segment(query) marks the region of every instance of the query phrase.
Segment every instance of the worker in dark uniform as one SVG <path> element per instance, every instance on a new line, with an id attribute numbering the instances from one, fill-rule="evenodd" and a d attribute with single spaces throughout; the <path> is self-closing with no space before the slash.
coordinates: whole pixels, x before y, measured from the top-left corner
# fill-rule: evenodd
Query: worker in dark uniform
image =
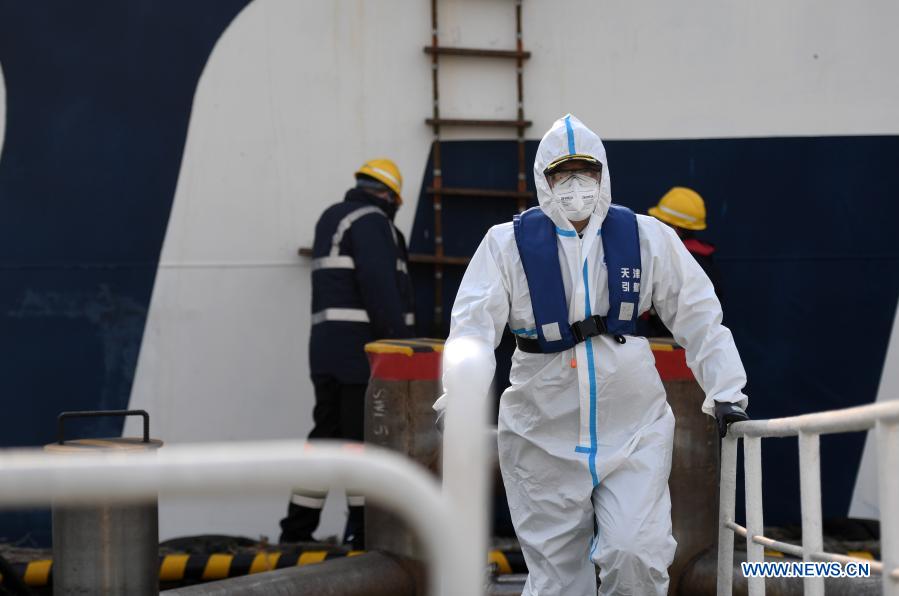
<path id="1" fill-rule="evenodd" d="M 407 252 L 404 237 L 393 224 L 394 215 L 401 204 L 401 175 L 395 164 L 388 159 L 376 159 L 365 163 L 356 173 L 356 186 L 346 193 L 344 201 L 331 206 L 322 214 L 316 226 L 313 252 L 312 291 L 312 325 L 309 351 L 311 375 L 315 391 L 314 426 L 308 439 L 338 439 L 362 441 L 364 397 L 370 373 L 364 345 L 376 339 L 412 337 L 414 324 L 412 288 L 407 269 Z M 281 522 L 281 542 L 312 542 L 312 534 L 317 528 L 327 492 L 296 488 L 291 498 L 287 516 Z M 363 500 L 361 496 L 348 495 L 349 516 L 344 539 L 356 548 L 363 545 Z"/>
<path id="2" fill-rule="evenodd" d="M 695 237 L 696 232 L 706 229 L 706 210 L 704 201 L 698 193 L 686 187 L 674 187 L 663 196 L 657 205 L 648 210 L 648 214 L 671 226 L 684 243 L 686 248 L 702 268 L 712 283 L 717 296 L 721 301 L 720 275 L 713 259 L 715 246 Z M 655 337 L 671 337 L 670 333 L 652 309 L 642 328 L 647 335 Z"/>

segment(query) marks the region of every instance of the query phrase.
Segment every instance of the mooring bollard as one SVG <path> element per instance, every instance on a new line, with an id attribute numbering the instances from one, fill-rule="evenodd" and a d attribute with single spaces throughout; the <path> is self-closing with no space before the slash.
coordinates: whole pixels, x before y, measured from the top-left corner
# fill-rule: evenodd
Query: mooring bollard
<path id="1" fill-rule="evenodd" d="M 158 595 L 159 577 L 158 500 L 137 503 L 124 503 L 100 501 L 81 505 L 52 506 L 53 592 L 55 596 L 93 595 L 102 596 L 135 596 Z M 55 453 L 84 454 L 118 451 L 142 451 L 157 450 L 163 442 L 149 438 L 149 415 L 143 411 L 126 411 L 66 412 L 59 415 L 58 442 L 45 447 L 45 451 Z M 74 418 L 139 415 L 144 417 L 143 438 L 124 438 L 65 440 L 64 421 Z"/>
<path id="2" fill-rule="evenodd" d="M 414 339 L 410 340 L 384 340 L 367 344 L 366 349 L 371 367 L 371 377 L 366 395 L 365 412 L 365 441 L 400 452 L 439 475 L 441 436 L 436 426 L 436 415 L 432 407 L 440 392 L 440 368 L 443 340 Z M 414 537 L 397 517 L 381 509 L 366 504 L 366 549 L 385 551 L 412 558 L 421 557 L 421 551 Z"/>

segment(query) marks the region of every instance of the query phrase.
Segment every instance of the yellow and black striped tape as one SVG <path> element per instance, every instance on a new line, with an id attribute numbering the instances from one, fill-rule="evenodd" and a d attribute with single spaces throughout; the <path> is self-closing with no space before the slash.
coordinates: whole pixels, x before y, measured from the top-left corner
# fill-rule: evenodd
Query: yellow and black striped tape
<path id="1" fill-rule="evenodd" d="M 196 582 L 212 581 L 296 566 L 309 565 L 336 558 L 358 556 L 366 551 L 350 551 L 306 550 L 308 551 L 229 554 L 225 553 L 209 554 L 171 554 L 160 557 L 160 581 L 165 583 Z M 29 587 L 46 587 L 52 580 L 52 561 L 47 558 L 13 566 Z M 498 574 L 527 573 L 521 551 L 507 551 L 493 550 L 488 555 L 488 562 Z M 0 585 L 4 584 L 0 575 Z"/>
<path id="2" fill-rule="evenodd" d="M 232 554 L 172 554 L 161 558 L 160 569 L 160 582 L 210 581 L 296 566 L 312 564 L 330 559 L 361 554 L 364 551 L 351 551 L 347 552 L 320 550 L 311 550 L 291 553 L 275 552 Z"/>
<path id="3" fill-rule="evenodd" d="M 235 554 L 171 554 L 160 557 L 160 582 L 209 581 L 279 569 L 287 567 L 317 563 L 329 559 L 358 555 L 365 551 L 348 551 L 311 550 L 307 551 L 286 553 L 278 552 Z M 48 585 L 52 579 L 52 560 L 45 559 L 12 566 L 30 587 L 40 587 Z"/>

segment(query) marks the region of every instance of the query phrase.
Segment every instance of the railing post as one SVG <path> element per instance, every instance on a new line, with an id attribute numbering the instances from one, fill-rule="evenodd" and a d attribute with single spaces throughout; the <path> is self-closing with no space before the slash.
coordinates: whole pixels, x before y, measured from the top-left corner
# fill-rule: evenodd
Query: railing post
<path id="1" fill-rule="evenodd" d="M 823 551 L 823 538 L 820 469 L 820 439 L 817 433 L 800 432 L 798 436 L 799 448 L 799 462 L 801 501 L 802 535 L 803 561 L 812 561 L 811 553 Z M 806 596 L 824 596 L 824 577 L 805 577 L 804 582 L 804 592 Z"/>
<path id="2" fill-rule="evenodd" d="M 899 569 L 899 473 L 899 426 L 895 422 L 878 420 L 876 426 L 879 496 L 881 542 L 881 560 L 883 564 L 883 596 L 899 596 L 899 578 L 891 577 L 893 570 Z"/>
<path id="3" fill-rule="evenodd" d="M 747 562 L 764 562 L 764 547 L 754 542 L 751 538 L 756 535 L 764 535 L 762 492 L 761 438 L 753 436 L 744 436 L 745 493 L 747 526 Z M 748 596 L 765 596 L 765 577 L 748 577 Z"/>
<path id="4" fill-rule="evenodd" d="M 735 519 L 735 508 L 737 449 L 738 438 L 731 432 L 722 440 L 721 451 L 719 513 L 717 596 L 731 596 L 733 585 L 733 568 L 734 532 L 725 525 Z"/>

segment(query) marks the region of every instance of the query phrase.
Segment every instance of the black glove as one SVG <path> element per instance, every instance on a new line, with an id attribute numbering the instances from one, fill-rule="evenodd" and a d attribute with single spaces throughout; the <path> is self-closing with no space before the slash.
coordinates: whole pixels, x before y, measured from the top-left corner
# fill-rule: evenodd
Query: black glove
<path id="1" fill-rule="evenodd" d="M 720 437 L 725 438 L 730 423 L 748 420 L 750 419 L 746 413 L 741 407 L 734 403 L 724 402 L 716 402 L 715 407 L 715 419 L 716 417 Z"/>

